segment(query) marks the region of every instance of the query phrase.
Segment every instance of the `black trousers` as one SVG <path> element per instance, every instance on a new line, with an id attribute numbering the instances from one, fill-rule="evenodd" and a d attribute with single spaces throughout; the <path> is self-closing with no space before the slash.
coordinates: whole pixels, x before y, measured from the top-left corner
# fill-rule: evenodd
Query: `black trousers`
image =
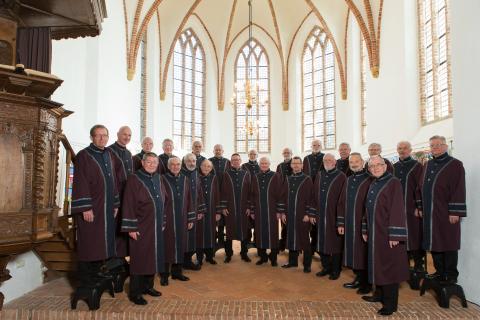
<path id="1" fill-rule="evenodd" d="M 341 260 L 342 256 L 340 253 L 331 255 L 329 255 L 321 253 L 322 254 L 320 254 L 322 267 L 332 273 L 339 273 L 341 270 Z"/>
<path id="2" fill-rule="evenodd" d="M 270 250 L 270 254 L 267 254 L 267 249 L 263 249 L 259 248 L 257 249 L 259 257 L 264 261 L 268 261 L 269 256 L 272 262 L 277 260 L 277 258 L 279 250 L 277 249 L 272 249 Z"/>
<path id="3" fill-rule="evenodd" d="M 378 293 L 379 293 L 382 300 L 381 301 L 384 308 L 388 310 L 393 312 L 397 311 L 398 305 L 399 283 L 385 285 L 381 286 L 377 286 Z"/>
<path id="4" fill-rule="evenodd" d="M 408 251 L 408 254 L 409 260 L 413 260 L 414 264 L 414 270 L 419 271 L 424 271 L 425 269 L 425 261 L 424 259 L 425 255 L 425 251 L 423 250 L 410 250 L 412 251 Z"/>
<path id="5" fill-rule="evenodd" d="M 129 292 L 129 296 L 132 297 L 136 297 L 141 295 L 147 290 L 154 287 L 154 275 L 131 275 L 130 277 Z"/>
<path id="6" fill-rule="evenodd" d="M 315 224 L 316 225 L 312 225 L 310 232 L 310 236 L 311 242 L 310 240 L 311 246 L 311 252 L 314 253 L 316 248 L 317 239 L 318 239 L 317 229 L 317 225 Z"/>
<path id="7" fill-rule="evenodd" d="M 218 220 L 217 233 L 217 242 L 222 244 L 225 243 L 225 216 L 223 215 L 221 215 L 221 217 L 219 221 Z"/>
<path id="8" fill-rule="evenodd" d="M 303 262 L 304 268 L 307 267 L 311 267 L 312 259 L 312 252 L 309 247 L 307 249 L 303 251 Z M 297 250 L 289 250 L 289 264 L 292 265 L 298 265 L 298 261 L 299 251 Z"/>
<path id="9" fill-rule="evenodd" d="M 440 276 L 457 280 L 459 273 L 457 268 L 458 260 L 458 251 L 447 251 L 443 252 L 431 252 L 435 269 Z"/>
<path id="10" fill-rule="evenodd" d="M 205 256 L 206 256 L 206 259 L 209 260 L 213 259 L 215 254 L 215 250 L 212 248 L 197 248 L 196 252 L 197 260 L 200 263 L 202 263 Z"/>
<path id="11" fill-rule="evenodd" d="M 249 223 L 249 228 L 247 232 L 248 243 L 253 242 L 255 243 L 255 231 L 254 233 L 255 224 L 254 220 L 252 218 L 248 217 Z"/>
<path id="12" fill-rule="evenodd" d="M 170 275 L 179 276 L 183 274 L 182 265 L 183 264 L 175 263 L 177 264 L 172 264 L 166 263 L 165 266 L 165 272 L 161 273 L 162 278 L 163 277 L 167 277 L 167 279 Z"/>
<path id="13" fill-rule="evenodd" d="M 365 288 L 369 286 L 368 279 L 368 274 L 367 270 L 359 269 L 354 269 L 353 271 L 357 278 L 360 284 L 360 288 Z"/>
<path id="14" fill-rule="evenodd" d="M 230 256 L 230 258 L 233 254 L 232 240 L 227 239 L 225 242 L 225 252 L 226 256 Z M 247 244 L 248 246 L 249 240 L 247 239 L 241 241 L 241 250 L 240 254 L 242 255 L 246 255 L 248 253 L 248 249 Z"/>

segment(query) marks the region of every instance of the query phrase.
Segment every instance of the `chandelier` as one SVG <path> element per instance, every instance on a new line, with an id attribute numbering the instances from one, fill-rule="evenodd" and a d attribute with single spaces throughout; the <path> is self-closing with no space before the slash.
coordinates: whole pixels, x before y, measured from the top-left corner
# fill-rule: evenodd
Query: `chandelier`
<path id="1" fill-rule="evenodd" d="M 237 82 L 235 82 L 232 96 L 231 101 L 231 105 L 235 106 L 237 102 L 243 102 L 249 111 L 254 105 L 259 104 L 263 106 L 269 102 L 267 101 L 257 101 L 259 96 L 260 89 L 256 79 L 252 79 L 252 75 L 254 66 L 252 64 L 253 55 L 252 51 L 253 47 L 253 36 L 252 32 L 253 26 L 252 0 L 248 0 L 249 11 L 248 38 L 248 49 L 249 51 L 246 68 L 247 72 L 246 78 L 243 85 L 243 91 L 239 92 L 240 86 Z"/>

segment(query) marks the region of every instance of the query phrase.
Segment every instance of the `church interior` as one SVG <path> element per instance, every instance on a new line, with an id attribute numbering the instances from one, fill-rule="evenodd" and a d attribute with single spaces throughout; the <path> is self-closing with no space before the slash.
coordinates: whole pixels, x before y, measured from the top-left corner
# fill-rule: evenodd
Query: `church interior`
<path id="1" fill-rule="evenodd" d="M 323 152 L 339 157 L 338 147 L 344 142 L 367 159 L 370 143 L 382 144 L 381 156 L 394 163 L 398 161 L 397 142 L 410 141 L 413 155 L 421 162 L 431 158 L 429 140 L 434 135 L 445 136 L 449 154 L 462 161 L 465 171 L 467 217 L 461 220 L 461 248 L 458 256 L 459 284 L 463 289 L 469 307 L 453 297 L 448 308 L 439 306 L 436 292 L 413 290 L 407 282 L 400 284 L 399 309 L 391 318 L 440 319 L 480 319 L 480 276 L 477 263 L 480 259 L 480 216 L 480 200 L 475 194 L 480 185 L 480 173 L 476 168 L 474 144 L 479 136 L 475 132 L 479 114 L 476 73 L 480 71 L 480 40 L 475 37 L 475 30 L 480 30 L 479 0 L 257 0 L 0 0 L 0 225 L 0 319 L 84 319 L 323 318 L 327 319 L 378 318 L 377 305 L 363 301 L 357 293 L 341 286 L 354 278 L 351 270 L 345 268 L 337 281 L 314 276 L 320 267 L 320 256 L 313 256 L 312 274 L 241 261 L 235 254 L 230 264 L 223 264 L 224 249 L 216 251 L 217 265 L 204 264 L 201 271 L 187 271 L 190 282 L 173 281 L 165 288 L 155 278 L 155 288 L 162 291 L 162 298 L 147 297 L 148 306 L 131 305 L 126 293 L 102 294 L 100 310 L 91 311 L 82 301 L 74 311 L 70 305 L 73 288 L 70 280 L 76 269 L 76 239 L 71 207 L 75 155 L 90 144 L 89 128 L 99 123 L 109 128 L 109 145 L 115 141 L 118 129 L 127 125 L 133 133 L 127 148 L 134 154 L 140 153 L 145 136 L 153 140 L 153 153 L 162 154 L 162 140 L 173 139 L 174 154 L 182 157 L 191 151 L 193 141 L 203 142 L 202 156 L 212 157 L 215 144 L 222 144 L 225 158 L 237 152 L 246 163 L 249 150 L 255 149 L 260 157 L 269 157 L 273 171 L 283 160 L 283 148 L 290 148 L 294 156 L 304 157 L 311 153 L 311 142 L 320 140 Z M 287 252 L 279 253 L 279 265 L 288 261 Z M 427 272 L 434 272 L 431 258 L 427 256 Z M 248 252 L 254 258 L 256 249 Z"/>

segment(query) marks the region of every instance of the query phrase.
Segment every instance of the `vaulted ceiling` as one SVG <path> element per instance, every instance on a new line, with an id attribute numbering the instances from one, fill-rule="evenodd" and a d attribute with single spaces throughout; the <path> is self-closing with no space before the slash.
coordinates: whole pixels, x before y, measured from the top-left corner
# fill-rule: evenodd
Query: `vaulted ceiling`
<path id="1" fill-rule="evenodd" d="M 185 26 L 190 19 L 197 19 L 208 35 L 215 54 L 218 101 L 219 110 L 224 108 L 224 79 L 225 63 L 232 45 L 244 32 L 248 32 L 248 0 L 123 0 L 127 53 L 127 78 L 132 79 L 135 73 L 137 57 L 141 40 L 149 25 L 153 22 L 159 31 L 161 60 L 160 81 L 160 93 L 162 100 L 165 96 L 166 81 L 176 39 L 184 30 Z M 348 18 L 352 13 L 366 42 L 372 74 L 377 77 L 379 61 L 378 53 L 383 0 L 252 0 L 254 32 L 262 33 L 271 39 L 275 45 L 282 65 L 283 107 L 288 110 L 288 63 L 291 47 L 299 29 L 307 18 L 313 15 L 332 41 L 341 82 L 342 96 L 345 100 L 347 95 L 346 70 L 346 43 Z"/>

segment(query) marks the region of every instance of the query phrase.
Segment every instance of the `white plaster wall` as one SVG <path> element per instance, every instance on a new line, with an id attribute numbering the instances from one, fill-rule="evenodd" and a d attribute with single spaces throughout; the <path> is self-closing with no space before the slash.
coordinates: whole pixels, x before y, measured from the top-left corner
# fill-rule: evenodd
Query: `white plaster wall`
<path id="1" fill-rule="evenodd" d="M 478 102 L 478 75 L 480 71 L 480 43 L 477 38 L 469 38 L 473 30 L 480 30 L 480 22 L 477 17 L 480 10 L 480 2 L 476 0 L 463 0 L 461 1 L 450 1 L 451 35 L 451 57 L 452 77 L 454 116 L 453 120 L 455 141 L 455 147 L 454 156 L 463 161 L 466 172 L 467 204 L 467 218 L 462 221 L 462 247 L 459 254 L 460 283 L 465 290 L 467 300 L 480 304 L 480 277 L 478 271 L 478 263 L 480 259 L 480 239 L 478 235 L 478 231 L 480 224 L 480 200 L 477 193 L 480 188 L 480 173 L 478 169 L 478 156 L 476 151 L 479 135 L 477 129 L 480 116 L 480 106 Z"/>
<path id="2" fill-rule="evenodd" d="M 52 45 L 52 73 L 64 80 L 63 84 L 54 94 L 52 99 L 64 103 L 66 109 L 74 111 L 72 115 L 65 119 L 63 127 L 67 137 L 77 151 L 89 143 L 89 130 L 95 123 L 102 123 L 110 129 L 110 143 L 116 140 L 116 132 L 121 125 L 130 125 L 133 131 L 132 140 L 132 149 L 138 148 L 139 141 L 140 97 L 140 67 L 137 68 L 137 72 L 133 81 L 128 81 L 126 77 L 126 54 L 122 5 L 111 2 L 107 2 L 108 18 L 103 21 L 101 35 L 94 38 L 82 38 L 54 41 Z"/>
<path id="3" fill-rule="evenodd" d="M 8 263 L 7 268 L 10 271 L 11 279 L 1 284 L 0 290 L 5 296 L 5 303 L 6 303 L 23 295 L 43 284 L 43 264 L 33 251 L 31 251 L 17 256 Z"/>

